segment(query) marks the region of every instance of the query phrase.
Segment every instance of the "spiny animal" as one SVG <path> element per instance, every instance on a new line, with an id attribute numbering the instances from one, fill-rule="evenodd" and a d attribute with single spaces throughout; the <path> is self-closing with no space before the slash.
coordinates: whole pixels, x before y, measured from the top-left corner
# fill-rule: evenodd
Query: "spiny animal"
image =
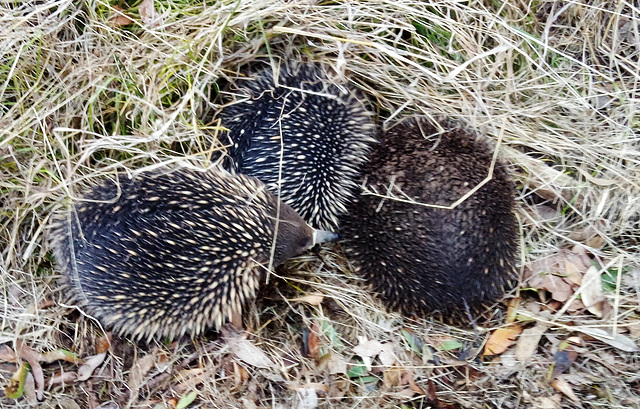
<path id="1" fill-rule="evenodd" d="M 354 197 L 361 165 L 365 162 L 371 145 L 375 140 L 376 128 L 372 122 L 372 115 L 363 104 L 364 99 L 359 90 L 329 75 L 327 67 L 294 62 L 281 67 L 275 76 L 269 68 L 239 89 L 240 100 L 222 110 L 222 124 L 229 129 L 231 168 L 237 172 L 253 176 L 264 182 L 271 191 L 294 209 L 315 228 L 332 229 L 338 225 L 338 216 L 346 212 L 346 206 Z"/>
<path id="2" fill-rule="evenodd" d="M 220 169 L 201 171 L 178 168 L 168 172 L 146 172 L 132 179 L 120 174 L 118 183 L 108 180 L 88 190 L 80 201 L 58 220 L 52 231 L 54 256 L 61 271 L 69 280 L 80 303 L 106 326 L 139 339 L 166 336 L 173 338 L 188 333 L 195 335 L 212 326 L 218 327 L 234 313 L 240 311 L 243 303 L 254 297 L 260 281 L 271 264 L 275 266 L 321 242 L 336 237 L 333 233 L 314 230 L 291 208 L 266 190 L 264 184 L 252 177 L 230 174 Z"/>
<path id="3" fill-rule="evenodd" d="M 363 171 L 365 190 L 349 208 L 349 216 L 343 218 L 341 236 L 344 240 L 347 253 L 357 269 L 390 306 L 409 314 L 442 313 L 465 318 L 465 311 L 472 311 L 501 296 L 513 278 L 518 241 L 513 192 L 514 188 L 505 167 L 498 163 L 493 171 L 493 178 L 458 206 L 452 209 L 427 207 L 422 204 L 450 206 L 481 182 L 488 174 L 493 155 L 486 142 L 467 129 L 449 127 L 440 135 L 435 126 L 425 120 L 404 120 L 385 132 L 380 143 L 372 152 L 370 161 Z"/>

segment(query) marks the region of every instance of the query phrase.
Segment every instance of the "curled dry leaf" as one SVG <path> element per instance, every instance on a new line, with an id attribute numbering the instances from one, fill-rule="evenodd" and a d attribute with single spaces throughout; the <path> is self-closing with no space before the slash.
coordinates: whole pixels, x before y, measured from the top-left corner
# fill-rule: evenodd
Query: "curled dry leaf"
<path id="1" fill-rule="evenodd" d="M 151 352 L 135 360 L 131 366 L 129 378 L 129 388 L 131 391 L 129 402 L 135 402 L 138 396 L 140 387 L 142 386 L 145 377 L 154 366 L 156 361 L 156 356 L 158 349 L 154 348 Z"/>
<path id="2" fill-rule="evenodd" d="M 305 331 L 303 335 L 303 348 L 302 355 L 306 357 L 308 356 L 312 358 L 317 361 L 320 359 L 320 340 L 319 333 L 320 329 L 317 323 L 313 323 L 310 329 Z"/>
<path id="3" fill-rule="evenodd" d="M 146 25 L 151 25 L 157 17 L 157 14 L 155 9 L 154 0 L 143 0 L 141 4 L 139 5 L 138 9 L 142 22 Z"/>
<path id="4" fill-rule="evenodd" d="M 239 334 L 231 339 L 226 340 L 232 353 L 239 359 L 252 366 L 260 368 L 273 368 L 276 366 L 273 362 L 265 353 L 244 337 Z"/>
<path id="5" fill-rule="evenodd" d="M 188 392 L 186 391 L 194 390 L 197 386 L 201 384 L 206 380 L 211 378 L 212 374 L 210 370 L 206 368 L 202 367 L 180 370 L 179 373 L 180 384 L 173 386 L 173 389 L 176 393 L 181 394 Z M 236 389 L 237 387 L 240 385 L 236 385 Z"/>
<path id="6" fill-rule="evenodd" d="M 96 353 L 98 354 L 102 353 L 107 352 L 111 345 L 111 337 L 112 337 L 111 333 L 109 333 L 102 337 L 99 337 L 96 341 Z"/>
<path id="7" fill-rule="evenodd" d="M 50 351 L 42 355 L 42 361 L 49 363 L 61 360 L 69 362 L 76 364 L 80 361 L 77 355 L 68 351 L 59 349 L 59 350 Z"/>
<path id="8" fill-rule="evenodd" d="M 18 338 L 16 341 L 16 352 L 20 357 L 28 362 L 31 367 L 31 373 L 32 373 L 37 386 L 36 393 L 38 400 L 42 400 L 44 396 L 44 374 L 39 362 L 42 358 L 41 354 L 33 350 L 25 344 Z"/>
<path id="9" fill-rule="evenodd" d="M 590 266 L 583 278 L 583 284 L 581 288 L 582 301 L 589 312 L 590 312 L 600 319 L 603 316 L 602 305 L 604 298 L 602 290 L 601 277 L 602 271 L 598 268 L 594 266 Z"/>
<path id="10" fill-rule="evenodd" d="M 19 359 L 19 358 L 14 351 L 9 345 L 5 344 L 1 345 L 0 346 L 0 362 L 5 362 L 18 363 Z"/>
<path id="11" fill-rule="evenodd" d="M 26 377 L 24 385 L 24 395 L 26 400 L 29 405 L 34 406 L 38 404 L 38 400 L 35 387 L 35 383 L 34 378 L 31 372 L 29 372 Z"/>
<path id="12" fill-rule="evenodd" d="M 522 330 L 520 326 L 513 324 L 502 328 L 496 329 L 491 335 L 485 345 L 483 356 L 487 356 L 498 355 L 502 353 L 515 343 L 516 338 L 521 334 Z"/>
<path id="13" fill-rule="evenodd" d="M 315 409 L 319 406 L 319 401 L 317 393 L 315 389 L 311 388 L 301 388 L 297 390 L 297 397 L 298 399 L 297 406 L 294 407 L 297 409 Z"/>
<path id="14" fill-rule="evenodd" d="M 322 370 L 327 370 L 331 375 L 340 374 L 347 374 L 347 362 L 340 355 L 330 352 L 321 357 L 318 363 L 318 368 Z"/>
<path id="15" fill-rule="evenodd" d="M 62 372 L 50 378 L 49 382 L 49 386 L 51 386 L 59 384 L 66 384 L 75 382 L 77 378 L 77 373 L 74 371 L 69 371 L 65 372 Z"/>
<path id="16" fill-rule="evenodd" d="M 640 349 L 633 340 L 626 336 L 621 334 L 617 334 L 613 336 L 604 330 L 597 328 L 581 328 L 579 331 L 609 345 L 619 349 L 626 352 L 638 352 Z"/>
<path id="17" fill-rule="evenodd" d="M 29 373 L 29 366 L 26 362 L 21 362 L 21 364 L 13 374 L 11 378 L 9 379 L 9 383 L 5 386 L 4 391 L 4 395 L 12 399 L 17 399 L 23 396 L 24 392 L 26 378 Z"/>
<path id="18" fill-rule="evenodd" d="M 113 9 L 112 15 L 108 21 L 115 27 L 122 27 L 131 24 L 135 21 L 125 13 L 122 7 L 116 5 L 112 7 Z"/>
<path id="19" fill-rule="evenodd" d="M 534 354 L 543 335 L 549 327 L 548 324 L 538 321 L 534 327 L 523 330 L 522 334 L 518 338 L 515 350 L 515 355 L 519 362 L 523 364 L 527 362 Z"/>
<path id="20" fill-rule="evenodd" d="M 292 302 L 304 302 L 309 304 L 313 306 L 317 306 L 321 304 L 324 300 L 324 295 L 320 294 L 308 294 L 301 297 L 296 298 L 289 300 Z"/>
<path id="21" fill-rule="evenodd" d="M 579 398 L 575 394 L 571 386 L 567 381 L 560 377 L 555 379 L 550 383 L 553 388 L 562 393 L 574 402 L 579 404 L 580 402 Z"/>
<path id="22" fill-rule="evenodd" d="M 85 381 L 89 379 L 93 373 L 95 369 L 103 363 L 106 357 L 107 353 L 103 352 L 89 357 L 84 360 L 84 364 L 78 369 L 77 374 L 77 381 Z"/>
<path id="23" fill-rule="evenodd" d="M 353 348 L 353 352 L 357 355 L 361 357 L 366 368 L 369 372 L 371 369 L 372 361 L 384 348 L 383 344 L 378 341 L 374 340 L 367 340 L 363 337 L 359 337 L 360 344 Z"/>

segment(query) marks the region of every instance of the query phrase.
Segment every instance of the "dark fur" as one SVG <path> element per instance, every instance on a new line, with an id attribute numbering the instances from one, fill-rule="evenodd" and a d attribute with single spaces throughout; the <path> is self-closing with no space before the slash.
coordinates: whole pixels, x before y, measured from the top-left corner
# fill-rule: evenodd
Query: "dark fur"
<path id="1" fill-rule="evenodd" d="M 133 179 L 121 174 L 117 184 L 109 180 L 88 190 L 81 201 L 59 219 L 53 231 L 53 247 L 58 267 L 71 283 L 78 302 L 106 326 L 135 337 L 176 336 L 186 333 L 196 334 L 211 326 L 219 326 L 234 313 L 239 311 L 246 300 L 252 299 L 271 259 L 276 220 L 279 206 L 279 220 L 273 265 L 277 265 L 309 248 L 312 244 L 313 230 L 289 207 L 267 192 L 263 184 L 254 178 L 213 169 L 205 172 L 177 169 L 169 173 L 154 172 L 141 174 Z"/>
<path id="2" fill-rule="evenodd" d="M 349 209 L 350 216 L 343 218 L 342 234 L 348 253 L 360 272 L 391 306 L 409 314 L 464 312 L 466 303 L 471 310 L 500 297 L 514 276 L 518 229 L 514 211 L 513 186 L 504 167 L 497 163 L 491 181 L 453 210 L 431 208 L 363 194 Z M 469 130 L 444 126 L 447 131 L 439 136 L 435 127 L 426 121 L 406 120 L 389 129 L 374 150 L 364 171 L 367 189 L 387 196 L 391 178 L 395 176 L 393 196 L 406 199 L 405 195 L 417 202 L 449 206 L 479 183 L 487 176 L 493 152 Z"/>
<path id="3" fill-rule="evenodd" d="M 375 127 L 372 122 L 372 114 L 363 107 L 361 93 L 347 84 L 339 85 L 327 75 L 325 66 L 291 63 L 281 67 L 276 81 L 270 68 L 263 71 L 239 89 L 238 101 L 222 110 L 222 125 L 229 129 L 231 167 L 234 171 L 256 177 L 265 183 L 272 192 L 277 195 L 280 187 L 280 198 L 294 209 L 315 228 L 331 229 L 336 227 L 339 215 L 344 214 L 346 205 L 353 199 L 361 164 L 365 162 L 371 143 L 375 141 Z"/>

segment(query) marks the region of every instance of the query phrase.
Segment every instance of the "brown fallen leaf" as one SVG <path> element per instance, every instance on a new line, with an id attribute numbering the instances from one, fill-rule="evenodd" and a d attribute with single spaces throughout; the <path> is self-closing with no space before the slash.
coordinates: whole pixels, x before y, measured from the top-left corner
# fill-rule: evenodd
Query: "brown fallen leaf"
<path id="1" fill-rule="evenodd" d="M 68 351 L 59 349 L 59 350 L 50 351 L 46 353 L 41 356 L 43 361 L 49 363 L 55 362 L 60 360 L 77 364 L 80 361 L 76 354 L 72 353 Z"/>
<path id="2" fill-rule="evenodd" d="M 31 407 L 37 405 L 38 401 L 34 378 L 31 372 L 29 372 L 26 377 L 24 385 L 24 396 L 27 402 Z"/>
<path id="3" fill-rule="evenodd" d="M 238 334 L 232 338 L 225 339 L 226 342 L 231 352 L 238 358 L 247 364 L 259 368 L 274 368 L 275 364 L 264 352 L 257 347 L 242 334 Z"/>
<path id="4" fill-rule="evenodd" d="M 320 294 L 308 294 L 301 297 L 296 298 L 289 300 L 292 302 L 304 302 L 309 304 L 313 306 L 317 306 L 321 304 L 324 300 L 324 295 Z"/>
<path id="5" fill-rule="evenodd" d="M 74 371 L 67 371 L 65 372 L 61 372 L 54 376 L 49 379 L 49 385 L 50 387 L 54 385 L 61 384 L 69 384 L 75 382 L 77 378 L 77 373 Z"/>
<path id="6" fill-rule="evenodd" d="M 21 362 L 7 384 L 4 389 L 4 393 L 6 397 L 13 399 L 18 399 L 22 397 L 24 393 L 25 383 L 27 376 L 29 373 L 29 364 L 25 362 Z"/>
<path id="7" fill-rule="evenodd" d="M 602 303 L 605 299 L 603 293 L 601 280 L 602 270 L 594 266 L 590 266 L 584 276 L 581 291 L 582 301 L 589 312 L 590 312 L 599 318 L 603 317 Z"/>
<path id="8" fill-rule="evenodd" d="M 413 374 L 413 371 L 409 370 L 408 369 L 403 377 L 403 382 L 407 382 L 412 390 L 419 394 L 420 395 L 425 395 L 425 392 L 419 387 L 415 381 Z"/>
<path id="9" fill-rule="evenodd" d="M 31 373 L 32 373 L 37 386 L 36 391 L 37 400 L 42 400 L 44 396 L 44 374 L 39 362 L 42 357 L 39 353 L 33 350 L 25 344 L 23 343 L 21 339 L 17 338 L 15 342 L 16 344 L 16 351 L 19 357 L 27 361 L 31 367 Z"/>
<path id="10" fill-rule="evenodd" d="M 338 354 L 336 354 L 329 352 L 317 360 L 317 364 L 319 369 L 328 371 L 330 375 L 343 374 L 347 374 L 347 361 Z"/>
<path id="11" fill-rule="evenodd" d="M 5 344 L 1 345 L 0 346 L 0 362 L 3 362 L 18 363 L 19 359 L 19 358 L 14 351 L 9 345 Z"/>
<path id="12" fill-rule="evenodd" d="M 498 355 L 502 353 L 515 343 L 518 336 L 522 332 L 522 328 L 515 324 L 511 324 L 511 325 L 497 329 L 492 333 L 484 347 L 483 356 L 487 356 Z"/>
<path id="13" fill-rule="evenodd" d="M 384 387 L 388 390 L 401 385 L 402 377 L 404 373 L 404 369 L 401 367 L 393 366 L 383 371 L 383 383 Z"/>
<path id="14" fill-rule="evenodd" d="M 154 347 L 151 352 L 135 360 L 131 367 L 129 377 L 129 384 L 128 386 L 130 390 L 129 404 L 133 404 L 137 399 L 139 395 L 139 390 L 142 385 L 146 375 L 155 365 L 158 348 Z"/>
<path id="15" fill-rule="evenodd" d="M 155 9 L 154 0 L 143 0 L 141 4 L 139 5 L 138 9 L 142 22 L 146 25 L 151 25 L 157 17 L 157 13 Z"/>
<path id="16" fill-rule="evenodd" d="M 103 352 L 89 357 L 84 360 L 84 364 L 78 368 L 77 373 L 77 381 L 85 381 L 89 379 L 93 373 L 95 369 L 103 363 L 106 357 L 107 353 Z"/>
<path id="17" fill-rule="evenodd" d="M 111 337 L 112 337 L 111 333 L 109 333 L 104 336 L 100 337 L 96 339 L 96 354 L 100 354 L 106 352 L 107 352 L 111 345 Z"/>
<path id="18" fill-rule="evenodd" d="M 553 380 L 550 384 L 552 387 L 562 393 L 574 402 L 576 403 L 580 403 L 579 398 L 575 394 L 571 386 L 567 381 L 560 377 Z"/>
<path id="19" fill-rule="evenodd" d="M 122 27 L 131 24 L 135 21 L 125 13 L 122 7 L 116 5 L 112 7 L 113 11 L 112 15 L 109 19 L 109 22 L 115 27 Z"/>
<path id="20" fill-rule="evenodd" d="M 306 353 L 305 355 L 303 352 L 303 356 L 308 356 L 312 358 L 317 361 L 320 357 L 320 328 L 317 323 L 313 323 L 309 330 L 308 334 L 305 338 L 306 342 L 303 343 L 304 349 Z"/>
<path id="21" fill-rule="evenodd" d="M 519 362 L 523 364 L 527 362 L 534 354 L 543 335 L 549 327 L 548 324 L 541 322 L 537 322 L 535 326 L 524 330 L 518 338 L 515 349 L 515 355 Z"/>
<path id="22" fill-rule="evenodd" d="M 233 362 L 234 385 L 234 390 L 239 390 L 244 384 L 245 386 L 249 379 L 249 374 L 247 370 L 241 366 L 237 362 Z"/>
<path id="23" fill-rule="evenodd" d="M 360 344 L 354 347 L 353 350 L 354 354 L 358 355 L 362 359 L 367 371 L 371 371 L 372 361 L 384 348 L 383 344 L 376 340 L 365 340 L 367 338 L 359 337 Z"/>

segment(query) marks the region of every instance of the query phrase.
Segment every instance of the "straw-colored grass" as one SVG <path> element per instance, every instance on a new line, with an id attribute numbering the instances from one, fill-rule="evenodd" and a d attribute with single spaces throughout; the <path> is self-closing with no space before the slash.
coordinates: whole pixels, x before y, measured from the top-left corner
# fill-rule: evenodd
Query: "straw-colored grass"
<path id="1" fill-rule="evenodd" d="M 429 407 L 426 398 L 411 388 L 408 377 L 425 393 L 434 387 L 439 401 L 465 408 L 568 407 L 640 408 L 639 355 L 589 335 L 594 328 L 638 342 L 640 282 L 640 10 L 635 2 L 477 1 L 286 1 L 264 0 L 219 1 L 155 0 L 156 19 L 139 16 L 140 1 L 0 1 L 0 216 L 1 324 L 0 343 L 14 348 L 18 339 L 40 354 L 62 348 L 85 358 L 94 354 L 101 327 L 69 305 L 46 244 L 49 217 L 78 197 L 83 188 L 109 175 L 182 160 L 204 167 L 222 146 L 214 141 L 222 130 L 215 116 L 224 99 L 219 88 L 243 74 L 251 62 L 304 59 L 326 63 L 345 75 L 371 99 L 385 127 L 397 118 L 417 114 L 463 121 L 496 142 L 517 183 L 522 242 L 520 265 L 524 268 L 577 245 L 599 265 L 624 272 L 606 294 L 608 307 L 602 319 L 587 311 L 552 313 L 534 291 L 523 291 L 518 324 L 527 328 L 539 321 L 549 326 L 526 365 L 514 358 L 513 348 L 492 360 L 480 357 L 482 345 L 494 328 L 505 324 L 505 315 L 495 308 L 488 311 L 493 317 L 474 330 L 444 325 L 432 319 L 411 320 L 385 310 L 350 269 L 337 244 L 288 264 L 281 280 L 272 276 L 256 304 L 244 311 L 250 342 L 274 364 L 260 368 L 242 362 L 223 338 L 205 337 L 168 344 L 136 344 L 116 336 L 104 362 L 87 381 L 45 386 L 43 406 L 90 407 L 111 400 L 123 407 L 165 407 L 196 390 L 198 395 L 190 407 L 314 407 L 315 398 L 320 408 L 387 407 Z M 579 337 L 578 356 L 563 378 L 580 402 L 550 385 L 546 376 L 562 341 Z M 389 344 L 398 361 L 392 369 L 375 358 L 372 369 L 358 374 L 360 362 L 353 349 L 366 339 Z M 326 363 L 301 355 L 302 338 L 311 329 L 319 333 Z M 77 369 L 78 363 L 43 364 L 45 378 Z M 292 300 L 308 293 L 324 294 L 325 302 L 318 307 Z M 0 379 L 5 386 L 17 367 L 0 359 Z M 26 397 L 16 401 L 2 396 L 0 406 L 28 407 Z M 134 369 L 146 354 L 155 360 L 148 372 Z M 440 340 L 458 340 L 463 347 L 446 352 Z M 131 16 L 132 24 L 120 26 L 113 20 L 120 12 Z M 533 304 L 543 305 L 537 314 L 524 306 Z M 395 381 L 393 369 L 406 378 Z M 347 362 L 348 374 L 338 369 Z"/>

